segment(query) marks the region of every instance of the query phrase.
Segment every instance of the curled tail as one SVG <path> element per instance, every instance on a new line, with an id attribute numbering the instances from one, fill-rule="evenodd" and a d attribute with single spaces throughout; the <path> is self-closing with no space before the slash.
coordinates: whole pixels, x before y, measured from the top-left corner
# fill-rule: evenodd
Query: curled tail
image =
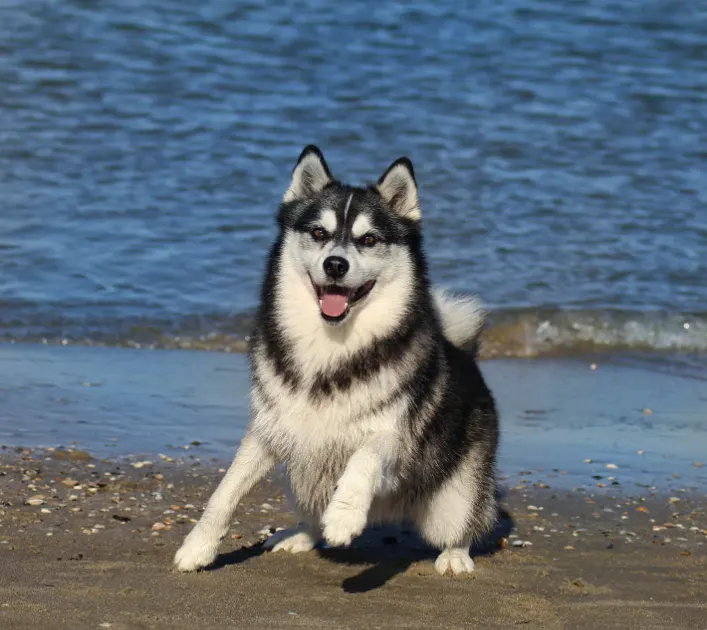
<path id="1" fill-rule="evenodd" d="M 478 345 L 478 338 L 484 324 L 485 314 L 480 303 L 475 297 L 468 296 L 455 296 L 442 289 L 435 288 L 433 292 L 435 303 L 440 316 L 445 337 L 453 344 L 458 347 L 470 345 L 475 349 Z"/>

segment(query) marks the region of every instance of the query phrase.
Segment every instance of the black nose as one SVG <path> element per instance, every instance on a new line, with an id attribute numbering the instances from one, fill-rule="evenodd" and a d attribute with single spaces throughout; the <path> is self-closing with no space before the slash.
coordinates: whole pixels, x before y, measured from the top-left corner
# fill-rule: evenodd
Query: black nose
<path id="1" fill-rule="evenodd" d="M 347 260 L 338 256 L 330 256 L 324 260 L 323 267 L 325 272 L 330 279 L 337 280 L 343 278 L 349 270 L 349 264 Z"/>

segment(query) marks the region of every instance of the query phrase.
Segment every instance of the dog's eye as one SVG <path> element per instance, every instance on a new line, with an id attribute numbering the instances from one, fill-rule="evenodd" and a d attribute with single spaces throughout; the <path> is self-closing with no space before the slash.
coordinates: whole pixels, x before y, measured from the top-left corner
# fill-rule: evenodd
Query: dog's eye
<path id="1" fill-rule="evenodd" d="M 326 231 L 320 227 L 315 227 L 310 233 L 312 237 L 315 241 L 320 242 L 326 239 L 327 235 Z"/>
<path id="2" fill-rule="evenodd" d="M 378 241 L 376 237 L 372 234 L 366 234 L 361 238 L 361 242 L 364 246 L 371 247 L 375 245 Z"/>

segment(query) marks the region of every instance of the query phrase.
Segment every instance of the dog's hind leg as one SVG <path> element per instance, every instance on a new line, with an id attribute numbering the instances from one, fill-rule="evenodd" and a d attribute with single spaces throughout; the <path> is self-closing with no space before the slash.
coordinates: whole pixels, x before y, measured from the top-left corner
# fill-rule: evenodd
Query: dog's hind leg
<path id="1" fill-rule="evenodd" d="M 219 544 L 228 531 L 233 514 L 239 501 L 275 464 L 274 458 L 254 434 L 248 433 L 243 439 L 231 465 L 225 476 L 210 499 L 200 520 L 187 537 L 175 556 L 174 563 L 179 571 L 193 571 L 211 564 L 217 556 Z"/>
<path id="2" fill-rule="evenodd" d="M 290 501 L 295 505 L 294 509 L 299 521 L 297 526 L 285 529 L 275 533 L 264 542 L 263 547 L 273 552 L 286 551 L 294 554 L 311 551 L 316 545 L 321 537 L 321 528 L 319 524 L 319 519 L 301 507 L 296 505 L 294 498 L 290 495 Z M 292 495 L 291 489 L 288 494 Z"/>
<path id="3" fill-rule="evenodd" d="M 416 521 L 421 534 L 429 543 L 443 550 L 435 562 L 435 569 L 442 575 L 449 573 L 453 575 L 474 571 L 474 563 L 469 554 L 469 549 L 472 541 L 481 539 L 492 529 L 496 516 L 496 507 L 493 482 L 488 480 L 486 475 L 481 474 L 473 456 L 470 456 L 430 499 L 425 506 L 420 506 Z"/>
<path id="4" fill-rule="evenodd" d="M 314 529 L 310 524 L 302 523 L 295 527 L 290 528 L 277 532 L 266 541 L 263 546 L 273 552 L 286 551 L 293 554 L 311 551 L 316 545 L 319 539 L 319 532 Z"/>

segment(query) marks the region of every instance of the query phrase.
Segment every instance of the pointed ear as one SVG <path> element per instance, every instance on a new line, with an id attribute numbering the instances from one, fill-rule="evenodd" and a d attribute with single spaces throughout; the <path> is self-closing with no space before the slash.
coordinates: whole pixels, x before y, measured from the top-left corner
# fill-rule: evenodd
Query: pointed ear
<path id="1" fill-rule="evenodd" d="M 378 181 L 377 188 L 379 192 L 394 213 L 402 218 L 406 218 L 416 222 L 420 220 L 421 215 L 416 184 L 412 162 L 407 158 L 402 157 L 395 161 Z"/>
<path id="2" fill-rule="evenodd" d="M 291 183 L 284 196 L 283 201 L 288 202 L 313 196 L 324 188 L 333 179 L 322 153 L 315 145 L 309 145 L 302 152 L 293 171 Z"/>

